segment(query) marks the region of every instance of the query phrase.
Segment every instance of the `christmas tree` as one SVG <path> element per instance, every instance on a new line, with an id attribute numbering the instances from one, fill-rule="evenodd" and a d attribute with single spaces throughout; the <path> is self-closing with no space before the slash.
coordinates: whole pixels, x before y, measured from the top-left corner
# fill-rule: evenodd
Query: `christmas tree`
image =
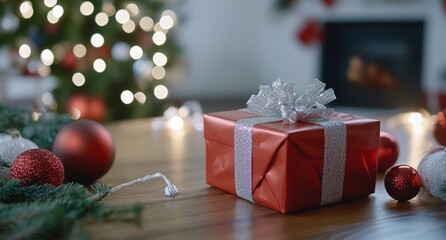
<path id="1" fill-rule="evenodd" d="M 177 49 L 170 36 L 177 22 L 176 13 L 167 9 L 162 1 L 143 1 L 133 2 L 118 0 L 74 0 L 70 1 L 44 0 L 29 0 L 23 1 L 5 0 L 0 2 L 0 44 L 9 46 L 12 51 L 16 51 L 23 68 L 23 74 L 34 75 L 42 77 L 53 75 L 58 79 L 58 85 L 52 95 L 46 97 L 44 104 L 50 109 L 71 114 L 74 118 L 83 117 L 99 120 L 110 120 L 157 115 L 161 113 L 165 101 L 168 96 L 168 89 L 165 84 L 166 70 L 172 64 Z"/>

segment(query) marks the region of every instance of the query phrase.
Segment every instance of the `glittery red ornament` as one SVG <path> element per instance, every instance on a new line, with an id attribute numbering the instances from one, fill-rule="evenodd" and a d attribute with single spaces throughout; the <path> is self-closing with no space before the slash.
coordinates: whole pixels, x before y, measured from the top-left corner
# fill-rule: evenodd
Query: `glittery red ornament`
<path id="1" fill-rule="evenodd" d="M 415 197 L 419 192 L 421 188 L 421 179 L 419 173 L 413 168 L 409 166 L 405 165 L 399 165 L 393 167 L 386 173 L 384 182 L 386 191 L 391 197 L 399 201 L 407 201 Z"/>
<path id="2" fill-rule="evenodd" d="M 10 169 L 10 174 L 12 179 L 17 179 L 21 181 L 23 185 L 31 185 L 36 184 L 40 185 L 45 184 L 51 184 L 55 186 L 58 186 L 62 184 L 64 179 L 64 168 L 60 159 L 56 155 L 49 151 L 45 149 L 30 149 L 26 151 L 17 156 Z"/>
<path id="3" fill-rule="evenodd" d="M 398 158 L 399 154 L 399 147 L 396 138 L 392 135 L 386 132 L 381 131 L 380 134 L 380 142 L 378 154 L 378 172 L 384 172 L 395 164 Z"/>
<path id="4" fill-rule="evenodd" d="M 439 144 L 446 146 L 446 123 L 445 110 L 442 111 L 437 113 L 437 118 L 434 127 L 433 131 L 435 139 L 436 139 Z"/>
<path id="5" fill-rule="evenodd" d="M 25 138 L 22 138 L 17 130 L 10 130 L 8 137 L 0 139 L 0 155 L 6 163 L 11 164 L 15 160 L 18 155 L 27 150 L 37 148 L 39 147 L 33 142 Z M 0 179 L 6 180 L 10 179 L 9 168 L 0 168 Z"/>
<path id="6" fill-rule="evenodd" d="M 100 124 L 91 120 L 77 120 L 67 125 L 60 130 L 53 144 L 53 152 L 60 157 L 65 169 L 65 176 L 67 180 L 84 184 L 90 184 L 105 174 L 111 168 L 114 158 L 115 150 L 113 140 L 109 132 Z"/>

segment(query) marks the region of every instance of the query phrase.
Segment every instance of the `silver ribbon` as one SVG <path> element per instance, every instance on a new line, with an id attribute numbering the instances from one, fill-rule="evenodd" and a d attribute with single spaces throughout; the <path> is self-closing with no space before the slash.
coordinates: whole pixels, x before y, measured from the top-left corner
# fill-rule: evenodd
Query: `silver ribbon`
<path id="1" fill-rule="evenodd" d="M 236 122 L 234 132 L 234 163 L 235 183 L 236 195 L 249 201 L 254 202 L 252 196 L 252 130 L 254 125 L 259 124 L 271 122 L 280 121 L 281 119 L 269 117 L 257 117 L 255 118 L 243 119 Z"/>
<path id="2" fill-rule="evenodd" d="M 342 121 L 332 120 L 319 122 L 311 122 L 322 126 L 324 129 L 324 156 L 322 180 L 321 205 L 325 205 L 340 201 L 342 198 L 345 168 L 346 150 L 346 141 L 347 133 L 346 126 Z"/>
<path id="3" fill-rule="evenodd" d="M 280 78 L 273 82 L 272 86 L 260 86 L 260 90 L 258 95 L 252 95 L 248 102 L 248 111 L 261 116 L 253 118 L 239 120 L 235 123 L 234 136 L 234 163 L 235 187 L 237 196 L 253 202 L 252 177 L 252 130 L 255 125 L 283 120 L 283 122 L 289 124 L 294 123 L 298 120 L 303 120 L 320 125 L 324 130 L 324 159 L 322 181 L 321 205 L 324 205 L 340 201 L 342 198 L 345 166 L 346 148 L 346 126 L 342 121 L 330 120 L 329 119 L 334 110 L 323 106 L 336 98 L 332 89 L 324 90 L 325 84 L 316 79 L 313 80 L 302 95 L 296 98 L 295 84 L 288 82 L 283 85 Z"/>
<path id="4" fill-rule="evenodd" d="M 289 82 L 282 84 L 281 77 L 273 82 L 271 86 L 267 85 L 261 85 L 259 88 L 259 94 L 251 96 L 247 103 L 247 108 L 249 112 L 262 116 L 282 118 L 285 123 L 294 123 L 299 120 L 325 120 L 329 119 L 334 110 L 323 106 L 336 99 L 333 89 L 324 90 L 326 85 L 317 79 L 312 80 L 303 94 L 298 97 L 297 96 L 295 83 Z"/>

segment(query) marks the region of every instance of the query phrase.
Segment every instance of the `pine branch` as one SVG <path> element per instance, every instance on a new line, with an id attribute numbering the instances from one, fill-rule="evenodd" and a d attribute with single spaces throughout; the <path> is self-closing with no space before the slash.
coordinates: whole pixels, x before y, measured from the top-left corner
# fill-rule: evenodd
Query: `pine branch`
<path id="1" fill-rule="evenodd" d="M 7 132 L 8 129 L 17 129 L 21 134 L 21 136 L 30 140 L 37 144 L 40 148 L 51 149 L 55 138 L 60 129 L 67 124 L 72 121 L 68 116 L 64 114 L 46 113 L 42 113 L 38 120 L 33 120 L 33 111 L 30 109 L 22 107 L 12 107 L 0 104 L 0 132 Z"/>
<path id="2" fill-rule="evenodd" d="M 6 132 L 7 129 L 14 128 L 23 128 L 27 122 L 31 120 L 32 115 L 29 114 L 30 111 L 25 108 L 21 107 L 9 107 L 5 105 L 0 104 L 0 132 Z"/>
<path id="3" fill-rule="evenodd" d="M 109 194 L 112 187 L 109 185 L 100 184 L 96 183 L 96 184 L 91 185 L 91 187 L 96 194 L 97 195 L 92 196 L 91 198 L 96 200 L 99 201 L 101 200 Z"/>
<path id="4" fill-rule="evenodd" d="M 61 199 L 69 197 L 84 198 L 90 197 L 93 194 L 87 191 L 82 185 L 74 183 L 70 183 L 62 185 L 56 188 L 51 185 L 47 184 L 43 185 L 38 185 L 24 186 L 17 180 L 11 180 L 0 183 L 0 203 L 16 203 L 33 200 L 31 201 L 45 201 Z"/>
<path id="5" fill-rule="evenodd" d="M 11 166 L 12 165 L 7 162 L 6 161 L 2 155 L 0 155 L 0 170 L 3 169 L 7 169 L 11 167 Z"/>
<path id="6" fill-rule="evenodd" d="M 0 221 L 1 225 L 5 224 L 9 226 L 8 230 L 3 233 L 10 239 L 26 239 L 30 238 L 37 239 L 43 239 L 51 236 L 56 237 L 62 237 L 68 235 L 67 227 L 61 226 L 66 223 L 59 222 L 63 220 L 63 209 L 53 204 L 46 203 L 42 204 L 35 204 L 24 203 L 12 206 L 7 206 L 0 208 L 0 214 L 2 218 Z"/>
<path id="7" fill-rule="evenodd" d="M 446 198 L 446 181 L 444 181 L 440 186 L 440 190 L 442 194 L 442 196 Z"/>
<path id="8" fill-rule="evenodd" d="M 56 114 L 46 113 L 41 116 L 38 121 L 32 121 L 25 125 L 21 130 L 22 136 L 32 141 L 37 144 L 40 148 L 51 149 L 55 138 L 61 128 L 67 124 L 72 121 L 67 115 L 61 114 Z"/>
<path id="9" fill-rule="evenodd" d="M 23 186 L 18 180 L 10 180 L 8 181 L 0 181 L 0 227 L 0 239 L 48 239 L 72 237 L 75 239 L 86 239 L 85 234 L 81 228 L 83 224 L 90 223 L 117 221 L 132 222 L 138 225 L 142 210 L 142 206 L 138 204 L 119 206 L 109 206 L 97 200 L 106 196 L 112 187 L 102 184 L 94 184 L 92 188 L 94 192 L 90 192 L 87 188 L 79 184 L 73 183 L 64 184 L 58 187 L 54 187 L 51 185 L 41 185 Z"/>

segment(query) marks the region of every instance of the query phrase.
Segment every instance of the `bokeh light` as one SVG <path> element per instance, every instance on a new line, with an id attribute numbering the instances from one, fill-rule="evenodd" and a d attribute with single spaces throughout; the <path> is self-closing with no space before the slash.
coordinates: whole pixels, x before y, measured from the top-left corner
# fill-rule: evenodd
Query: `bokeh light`
<path id="1" fill-rule="evenodd" d="M 138 92 L 134 94 L 134 98 L 141 104 L 144 104 L 146 101 L 146 95 L 142 92 Z"/>
<path id="2" fill-rule="evenodd" d="M 124 32 L 128 33 L 132 33 L 136 28 L 136 24 L 131 20 L 128 21 L 122 25 L 122 28 Z"/>
<path id="3" fill-rule="evenodd" d="M 101 73 L 106 70 L 106 64 L 104 60 L 100 59 L 96 59 L 93 63 L 93 67 L 96 72 Z"/>
<path id="4" fill-rule="evenodd" d="M 130 20 L 130 16 L 128 11 L 124 9 L 121 9 L 117 11 L 115 15 L 115 18 L 118 23 L 123 24 Z"/>
<path id="5" fill-rule="evenodd" d="M 57 4 L 57 0 L 44 0 L 45 7 L 46 5 L 49 9 L 50 8 L 54 6 Z"/>
<path id="6" fill-rule="evenodd" d="M 166 35 L 162 32 L 155 32 L 152 37 L 153 42 L 157 45 L 161 45 L 165 43 L 166 41 Z"/>
<path id="7" fill-rule="evenodd" d="M 31 54 L 31 50 L 30 46 L 26 44 L 22 44 L 19 49 L 19 55 L 23 58 L 29 58 Z"/>
<path id="8" fill-rule="evenodd" d="M 130 50 L 130 54 L 131 58 L 135 60 L 140 59 L 143 55 L 143 51 L 141 47 L 137 46 L 132 46 Z"/>
<path id="9" fill-rule="evenodd" d="M 98 13 L 95 17 L 95 21 L 98 26 L 103 26 L 107 25 L 107 24 L 109 20 L 109 19 L 108 15 L 104 12 L 102 12 Z"/>
<path id="10" fill-rule="evenodd" d="M 76 57 L 81 58 L 85 56 L 87 52 L 87 50 L 85 46 L 81 44 L 76 44 L 73 48 L 73 52 Z"/>
<path id="11" fill-rule="evenodd" d="M 162 16 L 159 22 L 161 27 L 165 29 L 169 29 L 173 27 L 174 23 L 174 21 L 171 16 L 165 15 L 166 16 Z"/>
<path id="12" fill-rule="evenodd" d="M 166 74 L 166 71 L 164 67 L 158 66 L 154 66 L 152 70 L 152 74 L 153 78 L 159 80 L 164 78 Z"/>
<path id="13" fill-rule="evenodd" d="M 104 42 L 105 42 L 104 38 L 101 34 L 97 33 L 96 33 L 92 35 L 91 39 L 91 43 L 94 47 L 98 48 L 102 46 L 103 46 Z"/>
<path id="14" fill-rule="evenodd" d="M 125 8 L 129 13 L 132 16 L 137 16 L 139 14 L 139 10 L 138 6 L 134 3 L 131 3 L 127 4 Z"/>
<path id="15" fill-rule="evenodd" d="M 50 10 L 47 14 L 47 21 L 51 23 L 52 24 L 54 24 L 58 22 L 59 20 L 59 18 L 58 18 L 54 15 L 52 10 Z"/>
<path id="16" fill-rule="evenodd" d="M 111 2 L 104 2 L 102 7 L 102 11 L 106 13 L 108 17 L 109 16 L 110 17 L 114 15 L 116 11 L 114 4 Z"/>
<path id="17" fill-rule="evenodd" d="M 159 85 L 154 88 L 154 93 L 155 97 L 161 100 L 166 99 L 168 95 L 168 91 L 167 87 L 166 87 L 163 85 Z"/>
<path id="18" fill-rule="evenodd" d="M 83 2 L 80 6 L 80 11 L 82 15 L 87 16 L 88 16 L 92 14 L 94 10 L 94 5 L 90 2 L 88 1 Z"/>
<path id="19" fill-rule="evenodd" d="M 121 101 L 125 104 L 129 104 L 133 102 L 134 98 L 134 96 L 132 92 L 128 90 L 124 90 L 121 94 Z"/>
<path id="20" fill-rule="evenodd" d="M 144 17 L 140 19 L 142 20 L 139 21 L 139 25 L 142 30 L 147 32 L 151 31 L 154 25 L 154 23 L 153 19 L 147 16 Z"/>
<path id="21" fill-rule="evenodd" d="M 78 73 L 73 74 L 72 79 L 73 84 L 78 87 L 82 86 L 84 85 L 86 80 L 85 79 L 84 75 L 82 73 L 76 72 Z"/>
<path id="22" fill-rule="evenodd" d="M 167 63 L 167 59 L 166 55 L 160 52 L 156 52 L 153 56 L 153 63 L 157 66 L 165 66 Z"/>
<path id="23" fill-rule="evenodd" d="M 62 6 L 61 5 L 57 5 L 51 10 L 53 15 L 53 16 L 57 18 L 61 18 L 63 16 L 64 12 L 64 10 Z"/>
<path id="24" fill-rule="evenodd" d="M 43 64 L 46 64 L 44 65 L 49 66 L 53 64 L 54 60 L 54 55 L 51 50 L 47 49 L 46 49 L 41 52 L 40 58 Z"/>
<path id="25" fill-rule="evenodd" d="M 28 19 L 32 17 L 34 12 L 32 4 L 30 1 L 25 1 L 23 2 L 22 2 L 19 8 L 20 13 L 21 13 L 23 18 Z"/>
<path id="26" fill-rule="evenodd" d="M 184 125 L 184 119 L 179 116 L 174 116 L 168 120 L 167 123 L 167 127 L 172 130 L 176 130 L 177 131 L 183 129 Z"/>

